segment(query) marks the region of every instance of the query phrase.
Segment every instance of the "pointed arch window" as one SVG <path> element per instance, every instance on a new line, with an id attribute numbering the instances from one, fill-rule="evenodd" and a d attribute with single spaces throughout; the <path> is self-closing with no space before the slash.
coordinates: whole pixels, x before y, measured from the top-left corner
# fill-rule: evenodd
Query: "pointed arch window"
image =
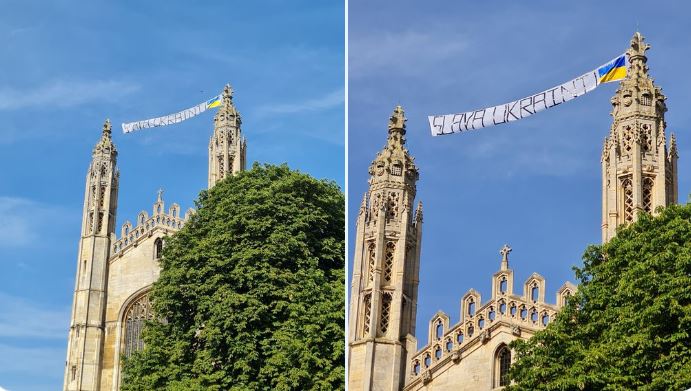
<path id="1" fill-rule="evenodd" d="M 384 264 L 384 270 L 383 274 L 384 284 L 389 285 L 392 283 L 393 277 L 393 270 L 395 247 L 395 242 L 387 242 L 386 249 Z"/>
<path id="2" fill-rule="evenodd" d="M 508 375 L 511 362 L 511 352 L 509 348 L 504 344 L 497 352 L 495 358 L 495 374 L 494 387 L 501 387 L 509 385 L 509 379 Z"/>
<path id="3" fill-rule="evenodd" d="M 142 338 L 142 330 L 146 321 L 153 319 L 148 292 L 131 303 L 125 312 L 123 322 L 124 328 L 123 332 L 124 336 L 124 347 L 123 352 L 126 358 L 135 352 L 141 350 L 144 346 Z"/>
<path id="4" fill-rule="evenodd" d="M 654 182 L 651 177 L 647 176 L 643 178 L 642 198 L 643 198 L 642 202 L 644 211 L 648 213 L 652 213 L 652 200 L 653 186 Z"/>
<path id="5" fill-rule="evenodd" d="M 633 191 L 631 179 L 630 177 L 627 177 L 622 180 L 623 198 L 623 202 L 624 222 L 628 223 L 633 221 Z"/>
<path id="6" fill-rule="evenodd" d="M 385 335 L 387 333 L 390 322 L 391 311 L 392 297 L 392 293 L 388 292 L 384 292 L 382 296 L 381 316 L 380 323 L 380 331 L 381 335 Z"/>
<path id="7" fill-rule="evenodd" d="M 163 247 L 163 241 L 161 238 L 157 238 L 154 242 L 154 259 L 159 259 L 162 257 Z"/>
<path id="8" fill-rule="evenodd" d="M 370 332 L 371 309 L 371 294 L 369 293 L 365 295 L 363 303 L 364 308 L 363 319 L 363 336 L 367 336 Z"/>
<path id="9" fill-rule="evenodd" d="M 368 244 L 367 250 L 368 266 L 368 277 L 369 283 L 372 283 L 374 279 L 375 261 L 375 257 L 376 253 L 375 251 L 376 247 L 374 242 L 373 241 Z"/>

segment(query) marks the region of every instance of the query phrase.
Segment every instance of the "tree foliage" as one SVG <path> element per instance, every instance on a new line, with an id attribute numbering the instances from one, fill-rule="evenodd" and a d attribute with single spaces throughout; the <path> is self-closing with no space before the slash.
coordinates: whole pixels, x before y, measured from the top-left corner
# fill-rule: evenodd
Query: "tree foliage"
<path id="1" fill-rule="evenodd" d="M 161 275 L 150 292 L 154 310 L 161 321 L 149 322 L 144 331 L 145 348 L 125 361 L 122 390 L 344 390 L 344 196 L 334 182 L 320 181 L 283 166 L 255 165 L 252 169 L 220 182 L 210 190 L 202 192 L 197 203 L 198 211 L 181 231 L 167 239 L 161 262 Z"/>
<path id="2" fill-rule="evenodd" d="M 583 269 L 574 269 L 580 282 L 578 291 L 549 326 L 527 341 L 515 341 L 512 345 L 518 358 L 509 374 L 515 383 L 509 390 L 684 390 L 691 387 L 691 204 L 684 206 L 673 205 L 662 210 L 659 216 L 652 217 L 644 213 L 637 222 L 619 231 L 609 243 L 590 247 L 585 251 Z"/>

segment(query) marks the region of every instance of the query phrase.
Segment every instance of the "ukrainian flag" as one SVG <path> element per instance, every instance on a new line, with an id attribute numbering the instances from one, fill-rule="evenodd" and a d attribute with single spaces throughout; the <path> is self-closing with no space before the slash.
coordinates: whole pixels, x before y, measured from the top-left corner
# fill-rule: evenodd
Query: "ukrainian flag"
<path id="1" fill-rule="evenodd" d="M 206 102 L 206 108 L 212 108 L 217 107 L 221 105 L 221 95 L 220 95 L 211 99 Z"/>
<path id="2" fill-rule="evenodd" d="M 627 65 L 626 56 L 627 55 L 623 54 L 606 64 L 597 69 L 598 74 L 599 78 L 598 80 L 598 84 L 616 81 L 623 79 L 627 76 Z"/>

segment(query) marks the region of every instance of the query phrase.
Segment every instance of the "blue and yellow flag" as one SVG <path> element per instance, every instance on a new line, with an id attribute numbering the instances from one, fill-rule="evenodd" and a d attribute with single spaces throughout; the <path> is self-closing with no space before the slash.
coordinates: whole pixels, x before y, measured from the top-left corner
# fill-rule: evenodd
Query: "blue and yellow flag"
<path id="1" fill-rule="evenodd" d="M 597 69 L 598 75 L 599 77 L 598 84 L 616 81 L 624 79 L 627 75 L 627 65 L 626 56 L 627 55 L 623 54 L 606 64 Z"/>
<path id="2" fill-rule="evenodd" d="M 221 99 L 221 95 L 219 95 L 211 99 L 206 102 L 207 104 L 206 108 L 212 108 L 220 106 L 222 102 Z"/>

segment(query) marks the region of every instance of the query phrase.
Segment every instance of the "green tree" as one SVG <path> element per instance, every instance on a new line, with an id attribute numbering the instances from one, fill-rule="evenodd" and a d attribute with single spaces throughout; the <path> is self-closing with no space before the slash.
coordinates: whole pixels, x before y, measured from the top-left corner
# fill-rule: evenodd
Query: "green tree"
<path id="1" fill-rule="evenodd" d="M 684 206 L 675 205 L 664 209 L 655 217 L 645 214 L 635 223 L 623 229 L 607 244 L 588 247 L 583 257 L 584 267 L 575 271 L 580 282 L 578 291 L 549 326 L 529 340 L 512 342 L 517 358 L 509 374 L 515 383 L 509 390 L 665 390 L 684 390 L 691 387 L 691 203 Z"/>
<path id="2" fill-rule="evenodd" d="M 144 331 L 145 348 L 125 361 L 122 390 L 344 390 L 344 220 L 344 196 L 335 183 L 317 180 L 287 167 L 255 164 L 252 169 L 225 180 L 199 196 L 197 212 L 180 232 L 167 239 L 161 262 L 161 276 L 150 291 L 154 310 L 162 321 L 148 322 Z"/>

